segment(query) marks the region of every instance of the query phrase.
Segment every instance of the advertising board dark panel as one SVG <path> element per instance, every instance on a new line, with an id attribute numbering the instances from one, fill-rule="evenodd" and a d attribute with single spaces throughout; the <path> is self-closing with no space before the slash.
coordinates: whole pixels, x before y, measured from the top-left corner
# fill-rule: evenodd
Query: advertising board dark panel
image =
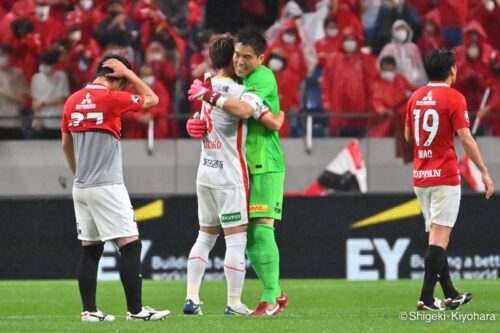
<path id="1" fill-rule="evenodd" d="M 342 196 L 317 198 L 305 197 L 289 197 L 285 199 L 283 221 L 277 222 L 276 233 L 281 255 L 281 277 L 286 278 L 323 278 L 376 279 L 420 278 L 423 270 L 423 256 L 426 245 L 425 227 L 416 201 L 412 195 L 346 195 Z M 80 248 L 77 238 L 72 201 L 68 199 L 36 200 L 5 200 L 0 200 L 0 251 L 3 261 L 0 270 L 0 279 L 74 279 Z M 133 204 L 136 209 L 143 246 L 143 277 L 155 279 L 184 279 L 188 253 L 197 236 L 197 199 L 191 196 L 162 198 L 134 199 Z M 449 263 L 454 278 L 497 278 L 500 267 L 500 222 L 500 199 L 495 197 L 487 202 L 481 195 L 464 195 L 457 223 L 453 231 L 448 254 Z M 108 241 L 99 268 L 99 279 L 115 280 L 119 278 L 117 264 L 118 250 Z M 217 244 L 211 254 L 206 279 L 223 279 L 224 237 L 220 235 Z M 247 276 L 254 277 L 253 273 L 248 265 Z"/>

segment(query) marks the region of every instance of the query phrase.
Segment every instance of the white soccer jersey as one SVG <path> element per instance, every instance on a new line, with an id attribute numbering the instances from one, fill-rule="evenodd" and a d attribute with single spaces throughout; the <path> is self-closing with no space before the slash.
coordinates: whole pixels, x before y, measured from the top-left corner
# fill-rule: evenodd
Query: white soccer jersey
<path id="1" fill-rule="evenodd" d="M 248 188 L 248 176 L 245 152 L 245 144 L 247 133 L 247 128 L 246 121 L 237 117 L 231 115 L 218 108 L 214 107 L 211 116 L 212 126 L 208 125 L 209 133 L 202 139 L 202 149 L 197 176 L 197 184 L 208 187 L 215 188 L 242 187 Z M 239 99 L 243 93 L 245 88 L 229 78 L 215 77 L 212 81 L 214 90 L 220 92 L 224 97 L 228 98 Z"/>

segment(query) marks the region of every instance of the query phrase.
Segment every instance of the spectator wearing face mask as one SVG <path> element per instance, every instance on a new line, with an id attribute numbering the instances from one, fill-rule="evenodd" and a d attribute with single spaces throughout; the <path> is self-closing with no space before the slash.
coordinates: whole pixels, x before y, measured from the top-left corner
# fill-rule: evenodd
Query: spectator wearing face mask
<path id="1" fill-rule="evenodd" d="M 88 38 L 93 37 L 95 28 L 106 18 L 106 14 L 101 10 L 93 0 L 80 0 L 76 3 L 74 12 L 77 14 L 81 21 L 81 33 L 83 38 Z"/>
<path id="2" fill-rule="evenodd" d="M 471 9 L 470 17 L 469 19 L 473 20 L 477 20 L 482 26 L 484 30 L 487 35 L 489 41 L 494 49 L 500 49 L 500 34 L 499 36 L 500 28 L 500 0 L 482 0 L 484 1 L 479 1 L 475 7 Z"/>
<path id="3" fill-rule="evenodd" d="M 37 138 L 56 139 L 61 137 L 60 127 L 61 121 L 60 116 L 61 116 L 65 100 L 69 94 L 69 86 L 67 77 L 65 73 L 54 68 L 59 58 L 59 52 L 55 50 L 50 50 L 43 53 L 40 58 L 39 72 L 33 76 L 31 84 L 32 108 L 36 117 L 42 117 L 37 118 L 33 121 L 34 137 Z"/>
<path id="4" fill-rule="evenodd" d="M 418 88 L 413 85 L 401 74 L 397 71 L 395 58 L 391 56 L 383 56 L 379 62 L 379 74 L 375 80 L 371 85 L 371 100 L 372 110 L 376 115 L 370 128 L 369 135 L 372 137 L 387 137 L 394 136 L 396 128 L 400 129 L 404 127 L 404 119 L 407 97 Z"/>
<path id="5" fill-rule="evenodd" d="M 465 46 L 465 59 L 461 59 L 457 64 L 457 70 L 459 74 L 454 87 L 465 96 L 469 111 L 473 112 L 478 110 L 482 97 L 487 86 L 490 76 L 490 71 L 487 64 L 482 61 L 482 51 L 479 45 L 475 42 L 470 41 Z"/>
<path id="6" fill-rule="evenodd" d="M 424 18 L 424 25 L 423 32 L 419 40 L 417 45 L 419 46 L 421 54 L 424 55 L 430 52 L 440 48 L 444 47 L 444 40 L 441 34 L 440 29 L 440 18 L 439 13 L 437 9 L 432 9 Z"/>
<path id="7" fill-rule="evenodd" d="M 411 41 L 413 37 L 413 32 L 408 24 L 402 20 L 398 20 L 393 24 L 392 33 L 392 41 L 384 46 L 379 56 L 379 60 L 385 56 L 393 56 L 396 60 L 397 70 L 406 77 L 409 82 L 418 87 L 423 86 L 427 81 L 427 77 L 418 46 Z"/>
<path id="8" fill-rule="evenodd" d="M 339 49 L 328 61 L 325 66 L 321 82 L 323 106 L 326 111 L 337 115 L 367 112 L 370 110 L 370 83 L 375 79 L 377 72 L 375 64 L 376 60 L 373 55 L 362 53 L 361 48 L 363 40 L 361 35 L 354 28 L 345 28 L 341 34 L 341 41 Z M 331 134 L 334 136 L 363 136 L 367 134 L 368 118 L 346 117 L 331 117 L 329 121 Z"/>
<path id="9" fill-rule="evenodd" d="M 23 72 L 26 82 L 30 83 L 33 75 L 37 70 L 39 58 L 42 51 L 42 45 L 40 37 L 38 33 L 34 32 L 34 30 L 32 22 L 26 19 L 17 19 L 11 24 L 12 34 L 11 39 L 7 41 L 7 44 L 11 45 L 12 49 L 11 64 L 15 67 L 20 68 Z"/>
<path id="10" fill-rule="evenodd" d="M 267 67 L 273 71 L 277 82 L 279 95 L 280 105 L 281 110 L 285 112 L 285 117 L 284 122 L 279 131 L 279 137 L 290 137 L 290 118 L 291 114 L 297 114 L 300 106 L 300 88 L 302 81 L 288 65 L 286 52 L 283 49 L 275 48 L 270 51 L 266 63 Z"/>
<path id="11" fill-rule="evenodd" d="M 34 32 L 39 34 L 43 50 L 49 49 L 52 44 L 54 40 L 64 37 L 67 33 L 65 26 L 60 24 L 50 16 L 50 12 L 51 8 L 47 0 L 36 0 L 35 14 L 31 18 L 34 28 Z"/>
<path id="12" fill-rule="evenodd" d="M 146 48 L 145 55 L 145 63 L 152 67 L 156 77 L 163 85 L 171 95 L 173 94 L 177 80 L 177 70 L 175 64 L 167 58 L 166 49 L 158 42 L 153 42 Z"/>
<path id="13" fill-rule="evenodd" d="M 496 50 L 490 55 L 489 65 L 491 72 L 489 86 L 491 90 L 489 98 L 486 106 L 478 111 L 477 117 L 481 117 L 481 127 L 487 126 L 491 128 L 491 134 L 495 136 L 500 136 L 500 50 Z"/>
<path id="14" fill-rule="evenodd" d="M 421 19 L 416 10 L 410 5 L 404 2 L 406 0 L 384 0 L 378 14 L 373 35 L 372 46 L 374 54 L 378 55 L 384 46 L 392 40 L 392 28 L 395 21 L 400 20 L 404 20 L 410 26 L 413 33 L 412 40 L 413 42 L 417 41 L 420 36 L 422 26 Z"/>
<path id="15" fill-rule="evenodd" d="M 167 108 L 173 112 L 176 110 L 176 87 L 178 84 L 178 78 L 182 77 L 181 69 L 178 63 L 168 57 L 166 49 L 158 42 L 153 42 L 146 48 L 145 57 L 145 63 L 151 67 L 155 76 L 155 80 L 160 81 L 167 91 L 169 97 L 169 102 Z M 168 130 L 167 130 L 169 137 L 175 138 L 179 136 L 179 130 L 175 119 L 167 122 L 168 126 Z"/>
<path id="16" fill-rule="evenodd" d="M 315 48 L 318 60 L 318 66 L 324 66 L 328 57 L 338 50 L 339 46 L 340 38 L 340 34 L 339 30 L 335 21 L 332 17 L 328 16 L 324 21 L 323 25 L 325 37 L 315 42 Z"/>
<path id="17" fill-rule="evenodd" d="M 146 139 L 148 134 L 148 128 L 150 120 L 154 120 L 154 139 L 163 139 L 169 137 L 168 128 L 168 116 L 171 111 L 169 99 L 171 99 L 167 91 L 159 80 L 154 75 L 153 69 L 149 64 L 144 64 L 139 70 L 141 78 L 155 93 L 159 99 L 159 104 L 148 109 L 143 109 L 137 112 L 128 112 L 123 115 L 124 123 L 124 139 Z M 134 94 L 138 94 L 133 87 L 128 90 Z"/>
<path id="18" fill-rule="evenodd" d="M 492 46 L 489 43 L 487 35 L 480 23 L 474 20 L 466 24 L 463 30 L 463 44 L 458 46 L 454 48 L 456 60 L 457 64 L 464 61 L 466 54 L 467 46 L 473 44 L 477 45 L 481 54 L 481 60 L 485 63 L 483 64 L 488 64 L 489 58 L 493 50 Z"/>
<path id="19" fill-rule="evenodd" d="M 293 81 L 301 82 L 306 78 L 308 69 L 302 45 L 302 41 L 298 31 L 296 21 L 290 18 L 284 25 L 282 30 L 277 35 L 275 40 L 269 44 L 264 57 L 265 62 L 268 58 L 271 50 L 280 49 L 286 55 L 287 63 L 287 70 L 290 71 L 290 77 L 294 76 Z"/>
<path id="20" fill-rule="evenodd" d="M 97 43 L 91 36 L 83 34 L 83 28 L 81 18 L 78 11 L 73 11 L 67 15 L 66 24 L 68 31 L 69 48 L 68 51 L 70 72 L 69 70 L 71 91 L 79 90 L 88 82 L 90 82 L 93 78 L 93 69 L 92 65 L 95 60 L 100 58 L 101 52 Z"/>
<path id="21" fill-rule="evenodd" d="M 23 74 L 21 70 L 11 66 L 10 62 L 11 54 L 11 47 L 6 44 L 0 44 L 0 115 L 10 117 L 19 117 L 21 109 L 24 107 L 26 102 L 28 93 L 27 88 Z M 22 139 L 21 123 L 20 119 L 13 118 L 0 120 L 0 139 Z"/>

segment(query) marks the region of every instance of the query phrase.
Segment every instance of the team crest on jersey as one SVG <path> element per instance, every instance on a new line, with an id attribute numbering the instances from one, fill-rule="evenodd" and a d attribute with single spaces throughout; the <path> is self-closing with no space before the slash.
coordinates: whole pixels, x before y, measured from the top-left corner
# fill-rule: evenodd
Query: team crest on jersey
<path id="1" fill-rule="evenodd" d="M 141 102 L 141 97 L 137 95 L 132 95 L 131 100 L 133 103 L 137 104 Z"/>
<path id="2" fill-rule="evenodd" d="M 466 111 L 464 112 L 465 118 L 467 121 L 468 122 L 470 122 L 468 111 Z"/>

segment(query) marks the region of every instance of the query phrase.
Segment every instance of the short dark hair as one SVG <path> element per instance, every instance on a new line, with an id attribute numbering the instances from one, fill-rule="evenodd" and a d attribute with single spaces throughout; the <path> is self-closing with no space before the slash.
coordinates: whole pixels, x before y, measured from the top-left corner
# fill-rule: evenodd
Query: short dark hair
<path id="1" fill-rule="evenodd" d="M 441 48 L 427 54 L 424 59 L 424 64 L 428 77 L 430 81 L 443 81 L 447 79 L 450 74 L 452 68 L 455 64 L 455 59 L 454 52 Z"/>
<path id="2" fill-rule="evenodd" d="M 252 47 L 257 56 L 259 56 L 264 53 L 267 47 L 267 42 L 265 38 L 258 32 L 252 28 L 247 28 L 240 31 L 237 36 L 237 42 Z"/>
<path id="3" fill-rule="evenodd" d="M 210 45 L 209 52 L 210 60 L 216 69 L 221 69 L 228 66 L 232 64 L 232 60 L 235 48 L 234 47 L 234 38 L 229 34 L 224 34 L 217 37 L 215 41 Z"/>
<path id="4" fill-rule="evenodd" d="M 114 72 L 111 68 L 103 66 L 106 61 L 110 59 L 115 59 L 121 62 L 129 69 L 133 68 L 132 67 L 128 60 L 124 57 L 116 54 L 107 54 L 100 60 L 97 66 L 96 73 L 96 77 L 105 77 L 106 81 L 113 83 L 119 81 L 121 86 L 125 86 L 128 84 L 128 80 L 125 78 L 119 78 L 107 76 L 106 75 Z"/>
<path id="5" fill-rule="evenodd" d="M 385 56 L 383 57 L 382 57 L 379 63 L 379 66 L 382 67 L 384 65 L 391 65 L 396 66 L 396 61 L 394 57 L 392 56 Z"/>
<path id="6" fill-rule="evenodd" d="M 41 54 L 40 59 L 40 63 L 48 65 L 53 65 L 57 63 L 59 61 L 60 53 L 58 50 L 53 49 L 49 49 Z"/>
<path id="7" fill-rule="evenodd" d="M 330 16 L 328 16 L 324 19 L 323 24 L 323 28 L 326 28 L 328 24 L 332 22 L 336 24 L 337 23 L 334 17 Z"/>

